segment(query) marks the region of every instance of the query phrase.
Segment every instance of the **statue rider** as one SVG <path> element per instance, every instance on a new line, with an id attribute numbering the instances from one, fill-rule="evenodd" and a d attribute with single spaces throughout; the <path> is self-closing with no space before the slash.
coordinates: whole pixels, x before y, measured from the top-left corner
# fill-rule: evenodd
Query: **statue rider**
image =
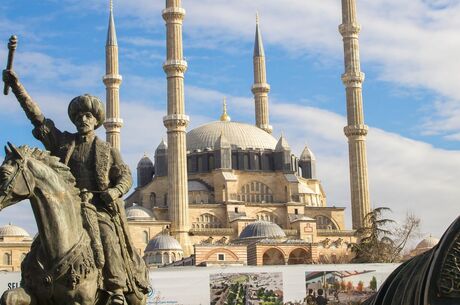
<path id="1" fill-rule="evenodd" d="M 116 305 L 123 305 L 125 301 L 123 292 L 127 285 L 127 279 L 120 241 L 120 235 L 115 228 L 113 218 L 115 212 L 121 210 L 113 205 L 119 204 L 123 195 L 127 193 L 132 185 L 132 178 L 128 166 L 123 162 L 117 149 L 113 148 L 106 142 L 98 138 L 95 134 L 95 130 L 101 126 L 105 119 L 104 106 L 98 98 L 87 94 L 73 98 L 68 107 L 68 114 L 70 119 L 76 127 L 78 133 L 63 132 L 56 128 L 54 122 L 43 115 L 37 103 L 34 102 L 20 82 L 15 72 L 8 70 L 3 70 L 3 77 L 4 83 L 10 86 L 26 115 L 34 126 L 33 134 L 54 156 L 59 157 L 61 162 L 67 165 L 76 179 L 76 185 L 81 190 L 86 189 L 93 193 L 91 203 L 95 205 L 97 210 L 100 234 L 105 259 L 105 263 L 102 269 L 104 289 L 111 294 L 111 304 Z M 135 263 L 141 269 L 146 267 L 136 251 L 129 251 L 132 256 L 136 256 Z M 124 214 L 118 213 L 117 217 L 125 217 Z M 140 278 L 135 282 L 143 282 Z M 142 283 L 145 287 L 149 283 Z M 129 239 L 127 235 L 122 237 Z"/>

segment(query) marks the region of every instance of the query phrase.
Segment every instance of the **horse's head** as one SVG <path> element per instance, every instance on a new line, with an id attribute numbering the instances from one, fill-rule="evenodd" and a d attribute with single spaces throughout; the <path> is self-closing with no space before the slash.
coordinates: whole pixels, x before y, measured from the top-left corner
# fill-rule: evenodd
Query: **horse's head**
<path id="1" fill-rule="evenodd" d="M 0 210 L 30 197 L 34 188 L 34 180 L 29 171 L 25 170 L 27 167 L 27 158 L 23 153 L 23 147 L 17 148 L 12 144 L 8 142 L 8 146 L 5 146 L 5 152 L 6 156 L 4 161 L 0 168 Z"/>

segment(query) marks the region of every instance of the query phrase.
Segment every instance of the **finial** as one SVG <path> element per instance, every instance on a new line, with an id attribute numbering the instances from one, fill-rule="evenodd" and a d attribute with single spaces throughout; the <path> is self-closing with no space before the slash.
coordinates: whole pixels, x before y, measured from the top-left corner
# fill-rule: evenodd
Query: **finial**
<path id="1" fill-rule="evenodd" d="M 220 121 L 230 121 L 231 119 L 229 115 L 227 113 L 227 108 L 226 97 L 224 97 L 223 100 L 223 112 L 220 118 Z"/>
<path id="2" fill-rule="evenodd" d="M 258 26 L 259 22 L 259 14 L 257 10 L 256 12 L 256 23 Z"/>
<path id="3" fill-rule="evenodd" d="M 110 0 L 110 6 L 109 9 L 110 7 L 110 12 L 113 12 L 113 0 Z"/>

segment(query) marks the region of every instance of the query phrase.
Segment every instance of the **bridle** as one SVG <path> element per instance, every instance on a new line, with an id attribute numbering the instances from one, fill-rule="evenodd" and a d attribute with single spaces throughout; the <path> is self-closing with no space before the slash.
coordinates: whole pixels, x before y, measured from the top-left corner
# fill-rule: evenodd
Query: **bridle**
<path id="1" fill-rule="evenodd" d="M 7 187 L 6 185 L 5 190 L 0 190 L 0 194 L 4 195 L 4 196 L 0 202 L 0 209 L 4 208 L 3 207 L 3 202 L 4 200 L 12 190 L 15 184 L 16 179 L 18 178 L 20 174 L 21 174 L 25 183 L 27 187 L 29 196 L 32 194 L 32 188 L 30 183 L 24 171 L 25 163 L 24 159 L 15 159 L 17 168 L 13 176 L 8 182 Z"/>

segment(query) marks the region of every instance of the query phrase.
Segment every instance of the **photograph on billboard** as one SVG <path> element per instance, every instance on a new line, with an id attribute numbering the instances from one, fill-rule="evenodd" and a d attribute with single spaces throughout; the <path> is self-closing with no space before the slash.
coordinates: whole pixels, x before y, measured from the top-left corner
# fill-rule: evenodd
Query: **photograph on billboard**
<path id="1" fill-rule="evenodd" d="M 239 305 L 257 305 L 261 304 L 268 305 L 283 305 L 283 281 L 281 272 L 275 272 L 273 273 L 222 273 L 210 275 L 210 305 L 222 305 L 226 304 Z"/>
<path id="2" fill-rule="evenodd" d="M 378 284 L 375 270 L 370 270 L 366 271 L 331 271 L 305 272 L 305 279 L 306 295 L 304 300 L 304 304 L 311 305 L 324 305 L 328 304 L 341 305 L 359 304 L 368 298 L 377 290 Z"/>

